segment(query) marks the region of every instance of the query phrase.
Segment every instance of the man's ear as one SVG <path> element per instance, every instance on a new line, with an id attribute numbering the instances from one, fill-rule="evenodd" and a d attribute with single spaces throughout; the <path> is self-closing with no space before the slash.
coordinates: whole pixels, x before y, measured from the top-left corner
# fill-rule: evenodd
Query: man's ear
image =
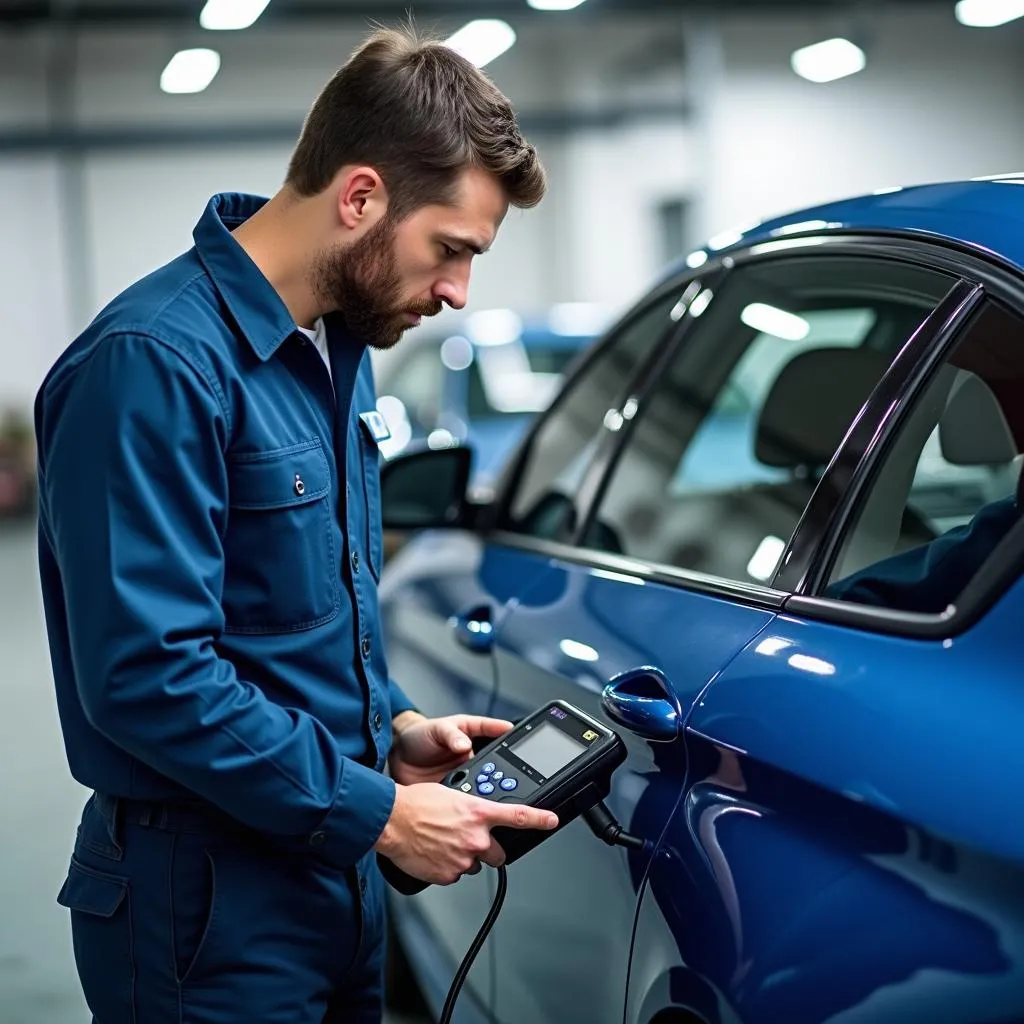
<path id="1" fill-rule="evenodd" d="M 372 167 L 366 166 L 348 168 L 341 173 L 337 195 L 339 220 L 348 230 L 358 230 L 374 223 L 386 212 L 388 197 L 382 178 Z"/>

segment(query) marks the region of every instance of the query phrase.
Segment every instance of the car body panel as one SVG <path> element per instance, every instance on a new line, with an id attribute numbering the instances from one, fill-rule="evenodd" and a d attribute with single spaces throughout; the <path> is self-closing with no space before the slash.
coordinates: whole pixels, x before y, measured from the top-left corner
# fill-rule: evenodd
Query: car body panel
<path id="1" fill-rule="evenodd" d="M 983 621 L 959 637 L 926 641 L 884 636 L 780 615 L 709 688 L 696 707 L 686 730 L 691 772 L 684 797 L 658 851 L 641 907 L 627 1021 L 647 1022 L 667 989 L 672 998 L 656 1008 L 686 1007 L 710 1020 L 989 1023 L 1024 1019 L 1024 799 L 1019 735 L 1024 699 L 1014 652 L 1024 585 L 1019 582 Z M 664 941 L 670 933 L 679 955 L 666 959 Z"/>
<path id="2" fill-rule="evenodd" d="M 484 606 L 492 608 L 494 629 L 499 630 L 502 614 L 517 592 L 533 583 L 533 574 L 514 552 L 485 544 L 478 538 L 463 532 L 437 531 L 421 534 L 392 559 L 380 587 L 380 606 L 388 648 L 389 670 L 421 713 L 433 717 L 456 713 L 491 714 L 494 700 L 494 665 L 490 654 L 472 652 L 457 642 L 451 621 L 460 614 Z M 428 964 L 430 977 L 442 962 L 450 981 L 488 909 L 493 895 L 493 876 L 485 874 L 464 878 L 456 887 L 430 887 L 413 899 L 393 895 L 396 925 L 406 944 L 406 952 L 413 964 Z M 486 1004 L 491 990 L 491 958 L 479 957 L 469 977 L 466 991 Z M 420 938 L 427 933 L 435 949 L 417 950 Z M 417 919 L 411 921 L 401 908 L 414 902 Z"/>
<path id="3" fill-rule="evenodd" d="M 619 732 L 628 747 L 627 761 L 615 774 L 607 806 L 626 829 L 655 845 L 675 805 L 686 769 L 682 743 L 650 742 L 614 723 L 601 708 L 601 691 L 607 682 L 631 670 L 651 665 L 664 673 L 683 716 L 718 671 L 772 620 L 774 613 L 630 576 L 553 559 L 547 572 L 515 601 L 503 625 L 496 657 L 498 677 L 497 713 L 514 721 L 551 699 L 562 698 Z M 585 1021 L 589 1024 L 611 1024 L 621 1019 L 636 895 L 648 865 L 648 852 L 607 848 L 578 820 L 509 868 L 509 897 L 492 936 L 498 963 L 495 1016 L 503 1024 L 525 1021 Z M 533 932 L 545 936 L 542 945 L 524 940 Z"/>
<path id="4" fill-rule="evenodd" d="M 705 247 L 668 267 L 661 279 L 666 280 L 702 263 L 709 256 L 719 256 L 758 245 L 809 234 L 820 236 L 839 233 L 880 231 L 943 241 L 954 241 L 1019 268 L 1024 268 L 1024 191 L 1024 174 L 1014 173 L 983 180 L 943 182 L 879 189 L 874 193 L 820 205 L 721 232 L 709 240 Z"/>

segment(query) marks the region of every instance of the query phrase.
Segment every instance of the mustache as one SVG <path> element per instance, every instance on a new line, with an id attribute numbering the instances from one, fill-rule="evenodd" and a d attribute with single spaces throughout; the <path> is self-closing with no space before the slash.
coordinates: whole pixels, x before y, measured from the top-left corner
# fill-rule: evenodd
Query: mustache
<path id="1" fill-rule="evenodd" d="M 406 311 L 411 314 L 423 317 L 430 317 L 438 315 L 443 310 L 443 303 L 439 301 L 428 304 L 424 304 L 409 307 Z"/>

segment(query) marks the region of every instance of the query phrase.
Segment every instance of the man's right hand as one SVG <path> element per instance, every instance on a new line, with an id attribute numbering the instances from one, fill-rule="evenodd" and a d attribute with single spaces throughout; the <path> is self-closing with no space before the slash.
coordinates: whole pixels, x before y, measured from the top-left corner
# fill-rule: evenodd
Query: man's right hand
<path id="1" fill-rule="evenodd" d="M 504 863 L 505 853 L 489 832 L 495 826 L 548 830 L 556 828 L 559 820 L 554 813 L 515 803 L 497 803 L 449 789 L 437 783 L 396 785 L 396 797 L 391 815 L 375 847 L 377 852 L 387 857 L 406 873 L 426 882 L 445 885 L 456 882 L 462 875 L 477 870 L 480 861 L 496 867 Z"/>

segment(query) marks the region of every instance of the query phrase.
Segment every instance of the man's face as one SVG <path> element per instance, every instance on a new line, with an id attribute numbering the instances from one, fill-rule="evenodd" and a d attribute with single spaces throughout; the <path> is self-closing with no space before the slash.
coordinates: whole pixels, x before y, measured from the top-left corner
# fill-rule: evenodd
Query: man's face
<path id="1" fill-rule="evenodd" d="M 372 347 L 384 350 L 395 345 L 406 330 L 420 322 L 421 317 L 437 315 L 446 304 L 460 310 L 467 302 L 472 257 L 489 248 L 507 211 L 508 202 L 498 182 L 487 173 L 473 169 L 463 173 L 452 205 L 428 205 L 417 210 L 396 224 L 387 214 L 356 241 L 321 253 L 313 268 L 313 285 L 319 298 L 327 307 L 341 310 L 350 329 Z"/>

